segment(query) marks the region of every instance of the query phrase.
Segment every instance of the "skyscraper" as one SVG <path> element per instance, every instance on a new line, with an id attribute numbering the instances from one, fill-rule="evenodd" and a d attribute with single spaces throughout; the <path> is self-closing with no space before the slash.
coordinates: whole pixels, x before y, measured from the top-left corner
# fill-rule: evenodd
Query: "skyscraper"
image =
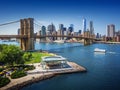
<path id="1" fill-rule="evenodd" d="M 54 27 L 53 23 L 50 25 L 48 25 L 47 29 L 50 34 L 52 34 L 53 31 L 56 31 L 55 26 Z"/>
<path id="2" fill-rule="evenodd" d="M 44 26 L 42 26 L 40 31 L 37 32 L 37 35 L 42 36 L 46 35 L 46 27 Z M 37 37 L 36 41 L 41 42 L 45 42 L 46 41 L 46 37 L 42 37 L 44 38 L 40 38 L 38 39 Z"/>
<path id="3" fill-rule="evenodd" d="M 63 24 L 59 24 L 60 35 L 64 35 L 64 25 Z"/>
<path id="4" fill-rule="evenodd" d="M 74 25 L 72 24 L 70 24 L 70 28 L 69 26 L 68 30 L 70 33 L 74 31 Z"/>
<path id="5" fill-rule="evenodd" d="M 64 26 L 63 24 L 59 24 L 59 30 L 63 30 Z"/>
<path id="6" fill-rule="evenodd" d="M 64 35 L 68 36 L 66 35 L 68 35 L 68 32 L 65 26 L 64 28 L 63 32 L 64 30 Z M 64 40 L 68 39 L 66 38 L 68 37 L 64 37 Z"/>
<path id="7" fill-rule="evenodd" d="M 67 30 L 65 26 L 63 29 L 63 31 L 66 31 Z"/>
<path id="8" fill-rule="evenodd" d="M 59 30 L 58 31 L 59 35 L 64 35 L 64 25 L 63 24 L 59 24 Z M 60 37 L 60 39 L 64 39 L 64 37 Z"/>
<path id="9" fill-rule="evenodd" d="M 46 28 L 47 27 L 43 26 L 41 28 L 41 35 L 46 35 Z"/>
<path id="10" fill-rule="evenodd" d="M 78 33 L 81 34 L 82 30 L 79 30 Z"/>
<path id="11" fill-rule="evenodd" d="M 94 33 L 93 21 L 90 21 L 90 27 L 89 25 L 90 34 L 93 35 Z"/>
<path id="12" fill-rule="evenodd" d="M 96 38 L 100 38 L 99 32 L 98 34 L 97 32 Z"/>
<path id="13" fill-rule="evenodd" d="M 109 25 L 107 25 L 107 37 L 114 37 L 115 33 L 115 25 L 113 24 Z"/>
<path id="14" fill-rule="evenodd" d="M 55 25 L 54 27 L 53 23 L 50 25 L 48 25 L 47 30 L 47 35 L 52 35 L 55 30 L 56 32 Z M 52 37 L 48 37 L 47 40 L 53 41 L 54 38 Z"/>
<path id="15" fill-rule="evenodd" d="M 20 35 L 20 27 L 18 30 L 18 35 Z"/>
<path id="16" fill-rule="evenodd" d="M 84 17 L 83 22 L 83 32 L 87 31 L 86 30 L 86 19 Z"/>

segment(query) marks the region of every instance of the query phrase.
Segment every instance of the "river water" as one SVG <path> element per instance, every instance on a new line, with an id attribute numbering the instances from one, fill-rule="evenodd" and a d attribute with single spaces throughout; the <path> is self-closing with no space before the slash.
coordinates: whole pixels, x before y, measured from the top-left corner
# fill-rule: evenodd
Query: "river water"
<path id="1" fill-rule="evenodd" d="M 51 52 L 53 52 L 66 58 L 70 61 L 76 62 L 78 64 L 84 66 L 87 70 L 87 72 L 83 73 L 76 73 L 61 75 L 42 81 L 27 86 L 21 89 L 22 90 L 120 90 L 120 44 L 94 44 L 87 46 L 83 46 L 83 44 L 77 43 L 66 43 L 62 44 L 50 43 L 36 43 L 35 45 L 35 49 L 39 49 L 48 50 Z M 108 50 L 107 51 L 104 55 L 104 53 L 94 53 L 94 49 L 96 48 L 100 48 Z"/>

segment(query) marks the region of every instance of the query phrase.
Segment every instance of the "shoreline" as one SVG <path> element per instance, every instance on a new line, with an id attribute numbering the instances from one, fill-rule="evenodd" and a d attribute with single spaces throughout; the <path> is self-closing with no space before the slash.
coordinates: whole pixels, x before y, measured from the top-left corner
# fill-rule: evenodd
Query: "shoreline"
<path id="1" fill-rule="evenodd" d="M 68 69 L 64 69 L 63 71 L 63 69 L 50 71 L 44 72 L 38 72 L 32 73 L 30 74 L 29 72 L 27 76 L 21 78 L 15 79 L 11 79 L 11 82 L 7 85 L 1 88 L 0 89 L 1 90 L 19 90 L 25 86 L 38 82 L 44 80 L 49 79 L 57 75 L 66 74 L 74 73 L 81 72 L 86 72 L 86 69 L 83 67 L 73 62 L 68 62 L 68 64 L 73 68 Z"/>
<path id="2" fill-rule="evenodd" d="M 98 43 L 109 44 L 120 44 L 120 42 L 112 42 L 100 41 L 95 41 L 92 43 Z"/>

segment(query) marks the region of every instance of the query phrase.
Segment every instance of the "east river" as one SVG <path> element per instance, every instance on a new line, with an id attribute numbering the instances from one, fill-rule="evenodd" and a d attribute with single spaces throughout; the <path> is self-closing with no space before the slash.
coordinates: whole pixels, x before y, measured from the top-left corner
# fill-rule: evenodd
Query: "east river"
<path id="1" fill-rule="evenodd" d="M 21 89 L 24 90 L 120 90 L 120 44 L 94 44 L 87 46 L 83 46 L 83 44 L 77 43 L 66 43 L 62 44 L 52 43 L 37 43 L 35 44 L 35 48 L 36 50 L 40 49 L 45 50 L 49 50 L 49 52 L 52 52 L 62 56 L 66 58 L 70 61 L 72 61 L 83 66 L 87 69 L 87 72 L 81 73 L 76 73 L 61 75 L 59 75 L 55 77 L 29 85 Z M 99 48 L 107 50 L 107 52 L 105 53 L 95 53 L 94 50 L 95 48 Z M 13 43 L 11 44 L 17 44 L 15 43 L 11 42 Z M 8 43 L 7 41 L 6 43 Z"/>

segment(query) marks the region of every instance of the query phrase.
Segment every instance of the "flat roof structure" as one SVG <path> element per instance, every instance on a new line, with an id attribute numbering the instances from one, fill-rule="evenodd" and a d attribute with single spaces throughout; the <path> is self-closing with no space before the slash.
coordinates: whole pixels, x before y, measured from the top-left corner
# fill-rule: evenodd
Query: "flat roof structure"
<path id="1" fill-rule="evenodd" d="M 62 61 L 67 61 L 67 59 L 61 56 L 45 56 L 47 57 L 42 57 L 42 61 L 45 62 L 49 62 Z"/>
<path id="2" fill-rule="evenodd" d="M 57 56 L 48 56 L 42 57 L 42 63 L 41 61 L 42 66 L 44 69 L 49 68 L 50 69 L 51 68 L 55 68 L 62 67 L 60 68 L 65 67 L 63 66 L 67 63 L 67 59 L 61 56 L 55 55 Z"/>

